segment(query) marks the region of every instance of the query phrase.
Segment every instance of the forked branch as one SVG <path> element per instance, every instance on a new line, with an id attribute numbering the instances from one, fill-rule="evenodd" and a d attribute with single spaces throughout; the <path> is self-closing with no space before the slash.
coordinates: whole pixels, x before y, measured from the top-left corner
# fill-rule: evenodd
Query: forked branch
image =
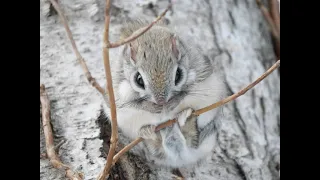
<path id="1" fill-rule="evenodd" d="M 115 48 L 130 42 L 136 39 L 140 36 L 144 34 L 146 32 L 155 24 L 167 13 L 167 11 L 171 9 L 172 5 L 170 2 L 168 6 L 165 10 L 165 11 L 152 22 L 147 26 L 144 27 L 137 30 L 128 37 L 122 40 L 118 41 L 114 43 L 107 43 L 105 44 L 107 48 Z"/>
<path id="2" fill-rule="evenodd" d="M 272 34 L 278 42 L 279 40 L 280 42 L 280 35 L 276 25 L 275 24 L 275 23 L 270 14 L 267 8 L 262 4 L 261 0 L 256 0 L 256 2 L 260 9 L 262 13 L 266 19 L 270 27 Z"/>
<path id="3" fill-rule="evenodd" d="M 274 47 L 277 58 L 278 59 L 280 59 L 280 20 L 279 5 L 277 1 L 278 0 L 269 0 L 270 4 L 270 13 L 268 10 L 262 3 L 261 0 L 256 0 L 256 2 L 265 18 L 268 23 L 271 30 L 271 32 L 275 40 Z"/>
<path id="4" fill-rule="evenodd" d="M 270 10 L 271 16 L 278 31 L 280 34 L 280 17 L 279 4 L 278 0 L 269 0 L 270 8 Z"/>
<path id="5" fill-rule="evenodd" d="M 117 144 L 118 138 L 117 116 L 116 111 L 116 107 L 114 94 L 113 87 L 111 72 L 109 58 L 109 49 L 107 48 L 103 48 L 103 53 L 104 65 L 107 82 L 107 87 L 109 98 L 111 113 L 111 126 L 112 130 L 111 135 L 109 153 L 108 151 L 107 161 L 103 170 L 99 175 L 98 178 L 100 180 L 104 180 L 109 174 L 112 164 Z M 103 40 L 105 44 L 109 44 L 109 33 L 110 15 L 109 10 L 110 12 L 110 1 L 112 0 L 106 0 L 105 21 L 105 27 L 104 31 Z"/>
<path id="6" fill-rule="evenodd" d="M 280 5 L 278 1 L 279 0 L 271 0 L 269 1 L 270 3 L 270 10 L 271 16 L 278 32 L 280 37 L 280 12 L 279 7 L 280 9 L 279 5 Z M 275 48 L 276 54 L 278 59 L 280 59 L 280 41 L 276 41 L 275 44 Z"/>
<path id="7" fill-rule="evenodd" d="M 173 5 L 169 4 L 167 8 L 160 16 L 147 26 L 137 30 L 131 35 L 127 38 L 121 41 L 119 41 L 115 43 L 110 43 L 108 38 L 110 19 L 110 0 L 107 0 L 106 4 L 105 17 L 104 45 L 107 45 L 103 48 L 104 62 L 107 79 L 107 86 L 111 111 L 111 120 L 112 131 L 110 147 L 108 155 L 106 164 L 103 171 L 99 176 L 98 179 L 101 180 L 105 179 L 109 174 L 110 170 L 110 169 L 115 162 L 114 159 L 118 159 L 122 154 L 117 154 L 116 158 L 114 156 L 118 138 L 118 133 L 116 115 L 116 108 L 113 91 L 111 73 L 110 74 L 109 55 L 109 48 L 113 48 L 118 47 L 126 43 L 130 42 L 134 40 L 143 34 L 147 31 L 164 16 L 171 7 Z M 142 140 L 137 140 L 140 141 Z"/>
<path id="8" fill-rule="evenodd" d="M 49 159 L 52 165 L 56 168 L 65 171 L 67 177 L 72 180 L 82 180 L 82 179 L 81 175 L 76 172 L 75 172 L 68 166 L 62 163 L 58 155 L 56 154 L 53 140 L 53 136 L 50 117 L 50 102 L 47 94 L 45 90 L 45 86 L 44 85 L 40 85 L 40 100 L 42 107 L 42 123 L 45 137 L 46 147 L 46 155 Z"/>
<path id="9" fill-rule="evenodd" d="M 113 91 L 111 71 L 110 72 L 109 52 L 109 48 L 113 48 L 118 47 L 126 43 L 130 42 L 134 40 L 143 34 L 148 30 L 162 18 L 172 6 L 170 2 L 167 8 L 159 17 L 146 27 L 139 29 L 130 36 L 124 40 L 113 43 L 110 44 L 108 36 L 109 31 L 110 17 L 110 0 L 106 0 L 105 22 L 104 39 L 104 44 L 106 45 L 103 49 L 103 53 L 104 65 L 107 82 L 107 87 L 106 87 L 109 97 L 110 106 L 111 110 L 111 119 L 112 133 L 110 142 L 111 142 L 106 164 L 103 171 L 98 178 L 100 180 L 105 179 L 108 174 L 113 163 L 113 158 L 117 144 L 118 137 L 118 133 L 116 115 L 116 108 L 114 95 Z M 105 92 L 101 87 L 95 80 L 91 75 L 83 58 L 77 48 L 76 44 L 74 40 L 66 19 L 58 3 L 54 0 L 49 0 L 58 13 L 67 33 L 69 39 L 72 45 L 72 47 L 82 67 L 89 82 L 104 96 Z"/>
<path id="10" fill-rule="evenodd" d="M 70 41 L 74 52 L 82 68 L 89 83 L 94 87 L 103 95 L 105 94 L 105 92 L 101 86 L 98 83 L 92 76 L 86 64 L 84 59 L 79 52 L 70 29 L 68 23 L 64 14 L 56 0 L 50 0 L 51 3 L 57 12 L 64 26 L 68 37 Z"/>

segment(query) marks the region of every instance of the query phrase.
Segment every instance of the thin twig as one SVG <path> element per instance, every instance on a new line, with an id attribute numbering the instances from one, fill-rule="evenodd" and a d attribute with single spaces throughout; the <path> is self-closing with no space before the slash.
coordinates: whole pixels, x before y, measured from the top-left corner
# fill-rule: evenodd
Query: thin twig
<path id="1" fill-rule="evenodd" d="M 55 147 L 55 151 L 59 154 L 60 147 L 67 141 L 63 140 L 59 142 Z"/>
<path id="2" fill-rule="evenodd" d="M 266 19 L 270 27 L 272 34 L 276 40 L 280 42 L 280 35 L 272 18 L 267 8 L 262 4 L 261 0 L 256 0 L 256 2 L 260 9 L 262 13 Z"/>
<path id="3" fill-rule="evenodd" d="M 164 123 L 161 124 L 156 127 L 155 131 L 158 131 L 162 129 L 175 123 L 176 121 L 174 118 L 173 120 L 169 120 Z"/>
<path id="4" fill-rule="evenodd" d="M 195 115 L 199 115 L 206 112 L 223 105 L 235 99 L 244 94 L 249 90 L 259 83 L 269 75 L 276 69 L 280 66 L 280 60 L 279 60 L 263 74 L 256 80 L 243 89 L 236 93 L 222 100 L 204 108 L 197 110 L 194 112 L 192 113 Z M 120 157 L 122 155 L 128 151 L 133 147 L 142 141 L 143 141 L 143 138 L 140 137 L 138 138 L 126 146 L 114 156 L 113 163 L 114 165 L 116 162 Z M 174 120 L 170 120 L 157 126 L 155 131 L 159 131 L 159 130 L 168 126 L 170 126 L 174 123 L 176 123 L 176 122 L 175 118 Z"/>
<path id="5" fill-rule="evenodd" d="M 139 29 L 133 33 L 128 37 L 122 40 L 118 41 L 114 43 L 108 43 L 110 42 L 105 43 L 106 47 L 109 48 L 115 48 L 130 42 L 134 40 L 145 33 L 147 31 L 163 17 L 171 7 L 173 5 L 171 4 L 170 3 L 163 13 L 159 16 L 152 22 L 149 25 Z"/>
<path id="6" fill-rule="evenodd" d="M 275 24 L 276 28 L 280 34 L 280 19 L 279 4 L 278 0 L 271 0 L 269 1 L 270 7 L 271 16 Z"/>
<path id="7" fill-rule="evenodd" d="M 55 151 L 55 146 L 54 146 L 52 129 L 50 121 L 50 102 L 48 98 L 48 96 L 45 90 L 45 86 L 41 84 L 40 89 L 40 99 L 42 107 L 42 123 L 45 137 L 46 145 L 47 156 L 54 167 L 58 169 L 66 171 L 66 175 L 69 179 L 74 180 L 82 180 L 82 178 L 79 174 L 75 172 L 68 166 L 62 163 Z"/>
<path id="8" fill-rule="evenodd" d="M 133 147 L 142 141 L 143 141 L 143 138 L 139 137 L 141 138 L 138 138 L 123 148 L 113 157 L 113 165 L 116 163 L 121 156 Z"/>
<path id="9" fill-rule="evenodd" d="M 223 105 L 233 100 L 234 100 L 240 96 L 244 94 L 249 90 L 259 83 L 275 70 L 277 68 L 280 66 L 280 60 L 279 60 L 271 67 L 262 75 L 256 80 L 243 89 L 239 91 L 239 92 L 232 95 L 218 102 L 204 108 L 197 110 L 192 114 L 196 115 L 199 115 L 206 112 Z"/>
<path id="10" fill-rule="evenodd" d="M 117 120 L 116 107 L 114 94 L 113 89 L 112 79 L 110 67 L 109 56 L 109 49 L 107 48 L 103 48 L 103 53 L 104 65 L 107 82 L 107 87 L 109 98 L 111 113 L 111 125 L 112 129 L 110 143 L 110 147 L 107 158 L 107 161 L 103 170 L 99 175 L 98 178 L 99 180 L 103 180 L 109 175 L 109 171 L 110 171 L 115 153 L 116 148 L 118 139 L 118 133 Z M 110 13 L 110 1 L 112 0 L 106 0 L 105 20 L 104 39 L 103 39 L 105 44 L 109 44 L 109 35 Z"/>
<path id="11" fill-rule="evenodd" d="M 90 71 L 89 71 L 84 59 L 81 55 L 78 49 L 74 40 L 70 29 L 67 21 L 64 15 L 64 14 L 56 0 L 50 0 L 51 3 L 55 9 L 58 13 L 61 20 L 64 26 L 68 37 L 72 45 L 73 50 L 82 68 L 89 83 L 94 87 L 103 95 L 105 94 L 105 92 L 101 86 L 96 81 L 91 75 Z"/>
<path id="12" fill-rule="evenodd" d="M 59 151 L 60 147 L 66 142 L 65 140 L 61 140 L 55 147 L 55 151 Z"/>
<path id="13" fill-rule="evenodd" d="M 270 8 L 271 16 L 273 20 L 279 35 L 280 37 L 280 19 L 279 4 L 277 0 L 271 0 L 269 1 L 270 5 Z M 275 51 L 278 59 L 280 59 L 280 41 L 276 41 L 275 44 Z"/>

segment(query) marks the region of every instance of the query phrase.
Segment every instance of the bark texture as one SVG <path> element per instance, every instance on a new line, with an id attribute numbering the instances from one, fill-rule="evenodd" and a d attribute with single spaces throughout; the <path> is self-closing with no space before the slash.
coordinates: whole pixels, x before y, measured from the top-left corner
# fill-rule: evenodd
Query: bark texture
<path id="1" fill-rule="evenodd" d="M 110 137 L 110 127 L 101 111 L 101 105 L 103 101 L 97 91 L 88 84 L 79 65 L 57 15 L 51 10 L 49 2 L 45 0 L 40 0 L 40 82 L 45 84 L 51 103 L 51 116 L 55 142 L 66 141 L 58 148 L 61 160 L 76 170 L 82 172 L 86 180 L 95 179 L 103 168 Z M 256 79 L 276 61 L 268 26 L 254 0 L 201 0 L 197 1 L 185 0 L 175 0 L 173 6 L 173 14 L 167 13 L 166 19 L 179 35 L 186 36 L 193 40 L 197 47 L 201 48 L 204 56 L 212 60 L 219 69 L 223 70 L 230 94 L 236 92 Z M 280 74 L 278 69 L 245 95 L 226 105 L 224 111 L 225 119 L 219 123 L 219 144 L 213 152 L 211 157 L 208 157 L 195 168 L 191 169 L 180 169 L 187 179 L 248 180 L 280 180 Z M 68 19 L 75 41 L 93 76 L 102 85 L 105 81 L 102 57 L 102 40 L 105 0 L 65 0 L 59 1 Z M 119 36 L 119 29 L 125 18 L 145 17 L 151 20 L 165 9 L 168 1 L 162 0 L 136 1 L 118 0 L 112 2 L 111 10 L 110 41 L 115 42 Z M 123 156 L 113 169 L 109 179 L 172 179 L 171 171 L 167 169 L 155 169 L 130 153 Z M 40 180 L 65 179 L 64 174 L 51 166 L 47 159 L 40 159 Z M 40 153 L 45 152 L 44 138 L 40 127 Z M 116 57 L 117 49 L 110 49 L 110 58 Z M 130 142 L 120 137 L 121 146 Z"/>

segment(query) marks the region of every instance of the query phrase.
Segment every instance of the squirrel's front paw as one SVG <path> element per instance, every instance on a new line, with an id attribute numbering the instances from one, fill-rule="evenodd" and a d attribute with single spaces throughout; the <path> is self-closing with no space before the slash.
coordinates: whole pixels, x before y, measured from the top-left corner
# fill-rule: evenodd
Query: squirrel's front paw
<path id="1" fill-rule="evenodd" d="M 186 140 L 187 146 L 196 148 L 198 145 L 198 137 L 199 133 L 197 123 L 197 116 L 192 114 L 193 113 L 193 109 L 189 108 L 179 113 L 179 114 L 177 119 L 180 126 L 181 132 L 185 138 Z"/>
<path id="2" fill-rule="evenodd" d="M 177 119 L 178 122 L 180 127 L 183 127 L 185 124 L 187 120 L 192 114 L 193 110 L 192 108 L 187 108 L 189 109 L 186 109 L 182 111 L 178 114 Z"/>
<path id="3" fill-rule="evenodd" d="M 139 131 L 138 135 L 143 138 L 146 139 L 156 140 L 157 138 L 156 131 L 155 133 L 156 126 L 152 125 L 144 125 L 146 126 L 142 126 Z"/>

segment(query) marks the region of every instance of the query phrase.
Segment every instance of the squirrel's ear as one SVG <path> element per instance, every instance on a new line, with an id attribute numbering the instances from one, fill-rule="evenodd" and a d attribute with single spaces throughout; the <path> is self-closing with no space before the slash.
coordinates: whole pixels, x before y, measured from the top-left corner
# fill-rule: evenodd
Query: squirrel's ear
<path id="1" fill-rule="evenodd" d="M 179 50 L 179 43 L 178 39 L 176 35 L 172 35 L 174 36 L 171 36 L 171 45 L 173 54 L 179 62 L 180 59 L 181 57 L 181 54 Z"/>
<path id="2" fill-rule="evenodd" d="M 129 43 L 130 49 L 130 60 L 134 62 L 135 65 L 136 62 L 136 56 L 137 52 L 135 48 L 133 47 L 132 43 Z"/>
<path id="3" fill-rule="evenodd" d="M 136 51 L 133 47 L 131 43 L 127 44 L 126 44 L 124 48 L 124 51 L 123 51 L 126 61 L 131 61 L 129 62 L 133 64 L 131 65 L 135 65 L 136 63 L 136 56 L 137 52 Z"/>

